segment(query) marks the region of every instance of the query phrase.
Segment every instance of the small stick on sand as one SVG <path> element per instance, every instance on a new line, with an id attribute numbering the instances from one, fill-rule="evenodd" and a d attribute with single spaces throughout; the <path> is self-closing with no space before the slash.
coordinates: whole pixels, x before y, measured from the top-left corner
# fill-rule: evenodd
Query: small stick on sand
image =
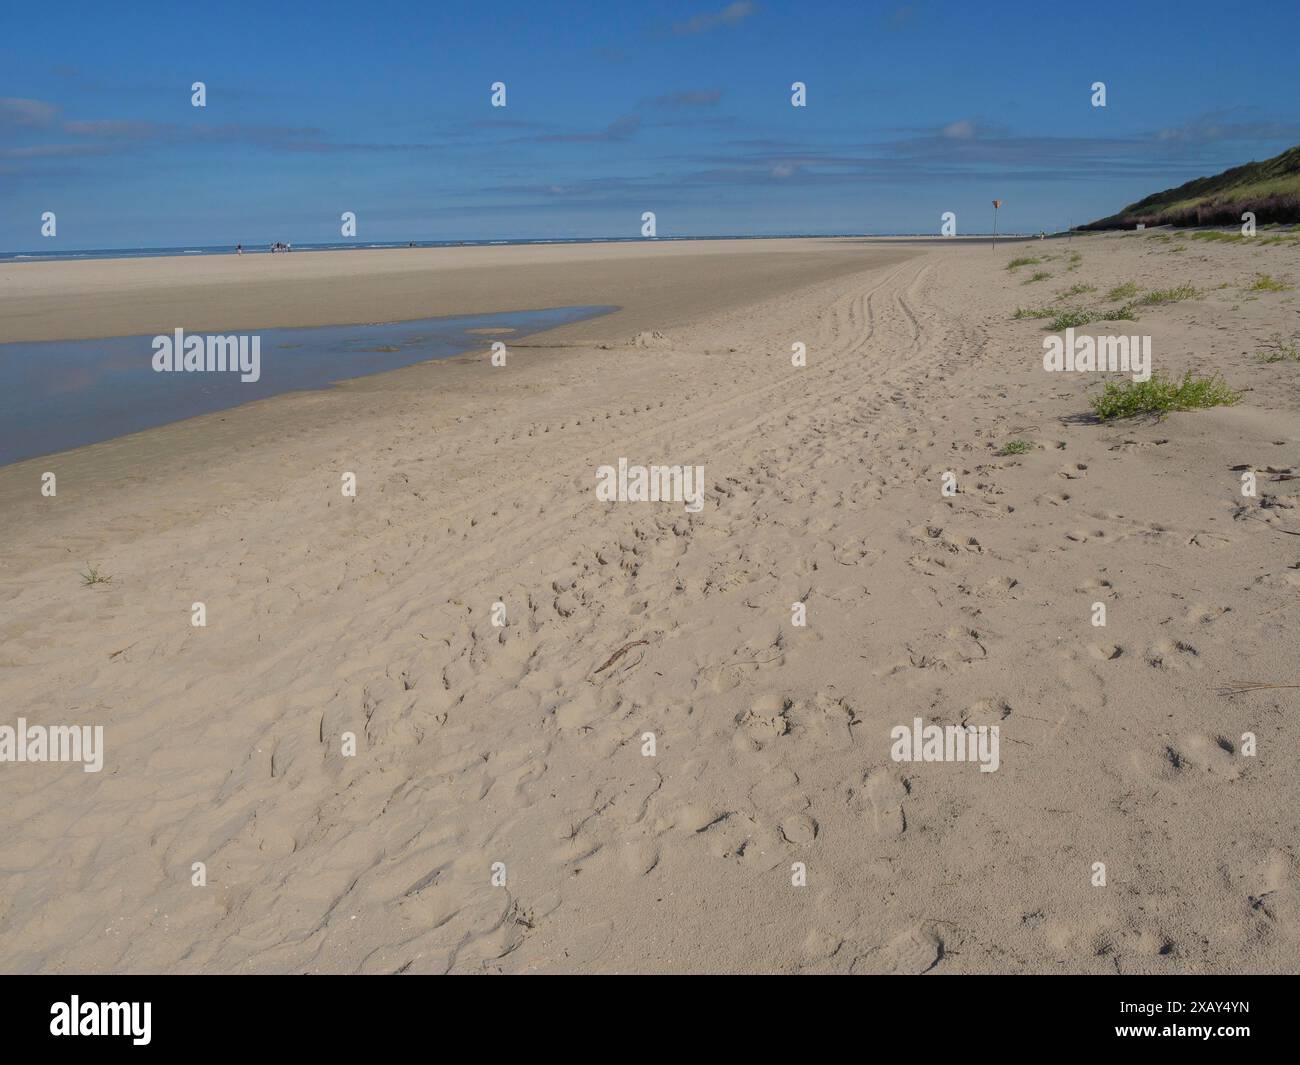
<path id="1" fill-rule="evenodd" d="M 1222 687 L 1217 690 L 1217 694 L 1224 696 L 1252 692 L 1262 690 L 1289 689 L 1300 689 L 1300 684 L 1276 684 L 1260 682 L 1235 682 L 1230 686 Z"/>
<path id="2" fill-rule="evenodd" d="M 595 670 L 594 673 L 599 673 L 605 670 L 632 648 L 641 645 L 648 645 L 649 641 L 643 639 L 628 643 L 616 650 L 605 663 Z"/>

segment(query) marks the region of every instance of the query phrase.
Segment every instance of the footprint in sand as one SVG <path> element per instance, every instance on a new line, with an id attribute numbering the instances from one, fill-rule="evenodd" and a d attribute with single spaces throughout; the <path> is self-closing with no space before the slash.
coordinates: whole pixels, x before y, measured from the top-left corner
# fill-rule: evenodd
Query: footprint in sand
<path id="1" fill-rule="evenodd" d="M 629 841 L 622 849 L 620 856 L 623 865 L 633 876 L 643 876 L 648 874 L 656 868 L 660 860 L 660 852 L 658 846 L 651 840 L 640 840 L 638 841 Z"/>
<path id="2" fill-rule="evenodd" d="M 740 751 L 760 751 L 771 742 L 790 732 L 790 722 L 787 716 L 793 705 L 789 698 L 777 695 L 765 695 L 756 700 L 752 707 L 736 715 L 737 730 L 734 737 L 734 745 Z"/>
<path id="3" fill-rule="evenodd" d="M 806 814 L 794 814 L 783 820 L 780 826 L 780 832 L 785 841 L 797 847 L 806 847 L 812 844 L 818 833 L 819 827 L 816 821 Z"/>
<path id="4" fill-rule="evenodd" d="M 1270 935 L 1279 934 L 1292 943 L 1300 939 L 1300 879 L 1295 858 L 1281 850 L 1270 850 L 1255 857 L 1223 867 L 1222 873 L 1229 886 L 1240 893 L 1256 924 L 1256 934 Z"/>
<path id="5" fill-rule="evenodd" d="M 1020 581 L 1016 577 L 1004 576 L 992 578 L 984 582 L 982 595 L 986 596 L 1001 597 L 1008 595 L 1019 586 Z"/>
<path id="6" fill-rule="evenodd" d="M 1215 621 L 1232 610 L 1230 606 L 1218 606 L 1202 603 L 1194 603 L 1189 606 L 1184 616 L 1186 621 L 1201 624 L 1208 624 Z"/>
<path id="7" fill-rule="evenodd" d="M 1195 647 L 1185 641 L 1162 639 L 1152 644 L 1146 651 L 1145 660 L 1151 667 L 1166 670 L 1197 669 L 1204 668 L 1198 660 L 1200 654 Z"/>
<path id="8" fill-rule="evenodd" d="M 1089 652 L 1090 656 L 1098 660 L 1107 661 L 1118 659 L 1124 655 L 1125 650 L 1121 645 L 1115 644 L 1094 644 L 1089 646 Z"/>
<path id="9" fill-rule="evenodd" d="M 961 712 L 960 724 L 964 726 L 972 725 L 977 727 L 997 725 L 1012 715 L 1012 707 L 1005 699 L 980 699 Z"/>
<path id="10" fill-rule="evenodd" d="M 841 749 L 852 745 L 854 741 L 852 729 L 861 722 L 848 700 L 821 690 L 810 700 L 799 700 L 790 707 L 789 717 L 800 730 L 800 737 L 810 737 L 816 747 Z"/>
<path id="11" fill-rule="evenodd" d="M 1194 734 L 1182 738 L 1177 745 L 1177 753 L 1185 768 L 1197 769 L 1223 780 L 1235 780 L 1241 775 L 1245 762 L 1237 754 L 1236 745 L 1226 737 Z"/>
<path id="12" fill-rule="evenodd" d="M 918 924 L 904 930 L 880 947 L 869 951 L 855 959 L 851 967 L 851 973 L 862 973 L 906 975 L 918 975 L 926 973 L 935 968 L 945 957 L 945 945 L 941 936 L 934 930 Z"/>
<path id="13" fill-rule="evenodd" d="M 880 769 L 873 771 L 867 779 L 865 793 L 870 802 L 874 830 L 880 837 L 891 838 L 900 836 L 907 831 L 907 819 L 901 803 L 910 795 L 910 788 L 905 778 L 893 770 Z"/>

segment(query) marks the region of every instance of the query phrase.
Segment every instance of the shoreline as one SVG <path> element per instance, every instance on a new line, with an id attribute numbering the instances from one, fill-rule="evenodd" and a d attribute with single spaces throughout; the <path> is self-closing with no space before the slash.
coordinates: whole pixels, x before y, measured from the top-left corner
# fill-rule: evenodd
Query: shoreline
<path id="1" fill-rule="evenodd" d="M 717 282 L 719 270 L 739 270 L 738 279 L 753 285 L 756 299 L 780 288 L 773 281 L 781 269 L 808 270 L 812 281 L 835 270 L 835 256 L 850 256 L 872 248 L 936 250 L 944 246 L 984 246 L 987 237 L 925 238 L 750 238 L 716 241 L 696 240 L 404 249 L 405 257 L 361 249 L 343 257 L 320 251 L 256 257 L 201 257 L 177 259 L 67 260 L 23 264 L 22 271 L 0 263 L 0 315 L 5 342 L 94 339 L 168 331 L 178 324 L 193 330 L 288 328 L 400 321 L 429 317 L 514 311 L 574 304 L 574 293 L 635 292 L 644 279 L 641 264 L 661 261 L 687 271 L 676 291 L 684 314 L 707 312 L 714 304 L 700 292 L 700 283 Z M 660 298 L 669 287 L 665 278 L 651 275 L 652 298 Z M 772 266 L 775 256 L 785 256 L 785 267 Z M 514 294 L 527 288 L 532 303 Z M 618 304 L 618 299 L 594 299 L 593 303 Z M 677 314 L 668 323 L 687 320 Z"/>
<path id="2" fill-rule="evenodd" d="M 650 245 L 677 242 L 816 240 L 927 241 L 938 239 L 934 234 L 841 234 L 822 234 L 726 235 L 661 237 L 524 238 L 509 240 L 463 240 L 363 243 L 352 244 L 309 242 L 297 246 L 296 254 L 339 251 L 393 251 L 474 247 L 546 247 L 550 246 L 624 244 Z M 143 258 L 177 258 L 187 256 L 212 256 L 237 255 L 235 244 L 225 245 L 202 245 L 192 250 L 180 246 L 165 248 L 144 248 L 70 249 L 67 253 L 17 252 L 0 254 L 0 265 L 46 262 L 99 261 L 131 261 Z M 991 240 L 995 236 L 991 233 L 958 234 L 946 239 L 961 242 L 982 242 Z M 1036 233 L 997 234 L 997 239 L 1010 241 L 1037 239 Z M 243 255 L 272 255 L 268 246 L 245 247 Z M 1047 236 L 1066 236 L 1062 233 Z"/>
<path id="3" fill-rule="evenodd" d="M 187 260 L 188 273 L 168 269 L 169 260 L 109 261 L 47 264 L 52 276 L 33 292 L 8 289 L 0 269 L 0 323 L 33 341 L 148 335 L 154 323 L 183 319 L 187 332 L 356 325 L 376 304 L 393 313 L 374 316 L 389 321 L 513 312 L 567 304 L 585 291 L 618 297 L 594 302 L 619 307 L 611 313 L 531 334 L 512 364 L 529 383 L 548 366 L 580 360 L 579 345 L 624 345 L 641 332 L 670 329 L 764 297 L 895 260 L 901 252 L 845 244 L 828 256 L 819 242 L 766 253 L 755 244 L 739 250 L 730 245 L 701 250 L 699 242 L 657 246 L 641 256 L 627 246 L 430 249 L 423 269 L 388 266 L 371 254 L 330 258 L 324 253 L 266 257 L 279 270 L 250 279 L 238 275 L 242 260 Z M 336 382 L 327 388 L 285 393 L 76 448 L 0 466 L 0 531 L 16 530 L 40 514 L 41 498 L 30 491 L 31 481 L 54 464 L 86 493 L 79 507 L 92 508 L 131 486 L 164 485 L 170 477 L 191 474 L 207 450 L 249 455 L 273 446 L 286 431 L 297 437 L 323 431 L 340 420 L 364 420 L 381 434 L 390 402 L 413 404 L 433 389 L 440 404 L 498 391 L 514 379 L 500 380 L 485 361 L 492 339 L 485 336 L 481 345 L 457 355 Z M 69 315 L 37 318 L 32 305 L 76 307 Z M 646 277 L 660 259 L 675 269 Z"/>
<path id="4" fill-rule="evenodd" d="M 429 318 L 392 323 L 259 330 L 240 334 L 223 331 L 197 335 L 200 346 L 196 361 L 183 365 L 183 347 L 192 341 L 179 327 L 171 337 L 142 335 L 75 341 L 38 341 L 0 345 L 0 420 L 16 439 L 0 438 L 0 467 L 93 445 L 206 414 L 230 410 L 255 401 L 294 392 L 328 390 L 342 382 L 471 353 L 493 339 L 523 341 L 548 330 L 616 311 L 611 307 L 564 307 L 502 314 Z M 32 368 L 46 366 L 51 377 L 45 382 Z"/>

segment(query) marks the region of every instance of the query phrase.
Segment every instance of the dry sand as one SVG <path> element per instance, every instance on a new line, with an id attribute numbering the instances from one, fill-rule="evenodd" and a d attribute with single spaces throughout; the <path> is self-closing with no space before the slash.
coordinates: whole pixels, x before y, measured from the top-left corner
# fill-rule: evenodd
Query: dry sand
<path id="1" fill-rule="evenodd" d="M 1217 245 L 1150 233 L 990 247 L 815 240 L 375 252 L 0 267 L 0 339 L 320 324 L 611 302 L 625 310 L 513 344 L 507 368 L 489 366 L 487 351 L 255 404 L 0 470 L 0 723 L 104 724 L 104 771 L 54 764 L 0 764 L 0 970 L 21 972 L 546 971 L 1126 972 L 1295 971 L 1300 941 L 1297 689 L 1217 695 L 1232 680 L 1299 684 L 1300 515 L 1289 470 L 1300 468 L 1300 362 L 1259 363 L 1261 341 L 1299 333 L 1297 292 L 1243 292 L 1257 270 L 1300 281 L 1295 245 Z M 1152 335 L 1157 369 L 1219 371 L 1247 394 L 1239 406 L 1103 427 L 1082 416 L 1097 379 L 1042 371 L 1043 322 L 1010 319 L 1078 283 L 1101 290 L 1060 302 L 1110 305 L 1100 294 L 1130 279 L 1146 289 L 1193 282 L 1200 299 L 1139 310 L 1141 321 L 1087 329 Z M 706 505 L 598 503 L 594 471 L 618 461 L 705 465 Z M 891 761 L 889 730 L 913 721 L 1000 726 L 1000 767 Z M 1048 255 L 1046 281 L 1003 269 L 1016 254 Z M 1241 497 L 1239 464 L 1260 471 L 1258 497 Z M 1012 437 L 1034 442 L 1028 455 L 996 455 Z M 44 470 L 59 474 L 55 499 L 39 495 Z M 192 602 L 206 603 L 207 627 L 190 626 Z M 84 588 L 87 562 L 113 580 Z M 357 473 L 357 497 L 341 496 L 343 472 Z M 807 344 L 808 366 L 790 365 L 795 341 Z M 943 472 L 956 473 L 958 495 L 941 496 Z M 1107 604 L 1107 626 L 1091 625 L 1092 603 Z"/>

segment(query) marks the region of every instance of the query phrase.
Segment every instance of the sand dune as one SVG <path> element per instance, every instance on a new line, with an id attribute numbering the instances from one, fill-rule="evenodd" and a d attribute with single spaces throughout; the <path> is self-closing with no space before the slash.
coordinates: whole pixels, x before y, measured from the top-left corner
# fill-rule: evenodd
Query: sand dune
<path id="1" fill-rule="evenodd" d="M 1293 470 L 1300 470 L 1300 364 L 1254 358 L 1268 336 L 1297 334 L 1297 292 L 1245 292 L 1256 271 L 1300 280 L 1294 246 L 1212 245 L 1120 234 L 992 248 L 813 241 L 326 254 L 225 261 L 41 264 L 3 269 L 0 320 L 5 339 L 142 333 L 178 315 L 192 329 L 311 324 L 577 304 L 618 303 L 624 311 L 528 339 L 497 369 L 484 352 L 261 403 L 0 470 L 0 720 L 104 725 L 104 771 L 36 764 L 0 766 L 0 970 L 24 972 L 533 972 L 537 971 L 1172 972 L 1293 971 L 1300 931 L 1297 693 L 1283 688 L 1219 695 L 1232 680 L 1300 684 L 1294 658 L 1300 554 Z M 1097 379 L 1042 371 L 1043 321 L 1011 319 L 1016 307 L 1097 302 L 1126 280 L 1147 289 L 1191 282 L 1201 296 L 1086 331 L 1151 334 L 1157 369 L 1219 371 L 1246 394 L 1241 405 L 1103 427 L 1083 417 Z M 595 469 L 619 461 L 703 465 L 705 505 L 598 503 Z M 999 769 L 891 760 L 890 730 L 914 722 L 1000 727 Z M 1015 254 L 1046 256 L 1043 281 L 1004 268 Z M 1240 465 L 1261 471 L 1258 497 L 1240 496 Z M 88 562 L 113 578 L 90 588 L 77 577 Z M 59 472 L 57 499 L 39 495 L 42 471 Z M 1025 455 L 998 454 L 1011 438 L 1033 443 Z M 206 604 L 207 627 L 190 625 L 192 602 Z M 356 498 L 340 494 L 342 473 L 357 474 Z"/>

